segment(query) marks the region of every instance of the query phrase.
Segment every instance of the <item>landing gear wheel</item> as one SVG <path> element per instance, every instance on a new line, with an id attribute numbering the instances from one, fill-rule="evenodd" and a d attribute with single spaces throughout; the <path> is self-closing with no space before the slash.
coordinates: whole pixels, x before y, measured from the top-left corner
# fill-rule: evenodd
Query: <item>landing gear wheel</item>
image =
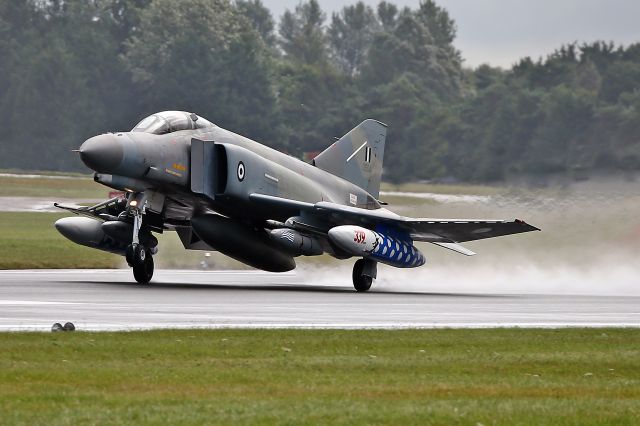
<path id="1" fill-rule="evenodd" d="M 137 264 L 144 263 L 146 258 L 151 255 L 142 244 L 133 243 L 126 248 L 125 257 L 128 264 L 131 268 Z"/>
<path id="2" fill-rule="evenodd" d="M 125 253 L 125 257 L 127 264 L 131 267 L 133 267 L 135 263 L 134 249 L 134 245 L 132 244 L 128 246 L 127 247 Z"/>
<path id="3" fill-rule="evenodd" d="M 140 260 L 134 263 L 133 267 L 133 271 L 134 277 L 138 283 L 143 284 L 148 284 L 151 280 L 153 276 L 154 270 L 154 265 L 153 258 L 150 253 L 143 249 L 143 260 Z M 139 259 L 139 257 L 136 258 Z"/>
<path id="4" fill-rule="evenodd" d="M 365 259 L 360 259 L 355 262 L 352 276 L 354 288 L 355 288 L 357 292 L 365 292 L 369 290 L 372 284 L 373 278 L 368 276 L 363 275 L 363 272 L 365 263 Z"/>
<path id="5" fill-rule="evenodd" d="M 133 248 L 134 262 L 137 263 L 144 263 L 147 256 L 147 253 L 145 247 L 140 244 L 133 244 Z"/>

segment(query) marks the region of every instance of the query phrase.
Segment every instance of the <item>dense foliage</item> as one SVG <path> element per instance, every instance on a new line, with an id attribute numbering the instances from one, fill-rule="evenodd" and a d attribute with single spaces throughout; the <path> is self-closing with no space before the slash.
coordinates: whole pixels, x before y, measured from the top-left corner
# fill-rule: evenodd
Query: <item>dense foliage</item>
<path id="1" fill-rule="evenodd" d="M 129 129 L 141 118 L 157 110 L 180 109 L 194 111 L 224 127 L 295 155 L 323 149 L 366 117 L 376 118 L 390 125 L 385 166 L 386 180 L 444 179 L 498 181 L 520 174 L 535 175 L 588 173 L 593 170 L 636 170 L 640 168 L 640 43 L 623 48 L 602 42 L 565 45 L 545 59 L 524 58 L 508 70 L 483 66 L 473 70 L 465 68 L 460 54 L 453 45 L 457 27 L 446 11 L 431 0 L 423 0 L 416 9 L 400 8 L 383 0 L 375 9 L 357 2 L 328 17 L 314 0 L 306 0 L 280 17 L 278 25 L 260 0 L 182 0 L 178 6 L 171 0 L 0 0 L 0 114 L 2 121 L 0 168 L 81 170 L 80 162 L 70 152 L 86 138 L 104 131 Z"/>

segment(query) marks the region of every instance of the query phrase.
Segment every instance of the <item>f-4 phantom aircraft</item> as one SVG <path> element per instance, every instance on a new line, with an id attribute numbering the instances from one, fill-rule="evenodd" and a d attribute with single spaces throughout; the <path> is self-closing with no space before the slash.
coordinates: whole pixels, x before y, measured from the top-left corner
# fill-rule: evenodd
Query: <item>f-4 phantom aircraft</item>
<path id="1" fill-rule="evenodd" d="M 425 258 L 414 242 L 427 242 L 467 255 L 475 254 L 458 243 L 538 230 L 524 221 L 439 219 L 402 217 L 384 208 L 379 196 L 387 129 L 385 124 L 369 119 L 363 122 L 307 163 L 217 126 L 192 112 L 166 111 L 147 116 L 129 132 L 109 133 L 89 138 L 78 150 L 83 163 L 94 171 L 94 181 L 126 193 L 92 207 L 78 208 L 56 205 L 81 217 L 60 218 L 54 225 L 65 237 L 79 244 L 124 256 L 138 283 L 150 283 L 154 270 L 153 255 L 158 252 L 158 241 L 154 234 L 175 230 L 186 249 L 217 251 L 258 269 L 275 272 L 291 271 L 296 267 L 295 257 L 328 254 L 338 259 L 358 258 L 353 268 L 353 285 L 357 291 L 367 291 L 376 277 L 378 262 L 401 268 L 414 268 L 425 264 Z"/>

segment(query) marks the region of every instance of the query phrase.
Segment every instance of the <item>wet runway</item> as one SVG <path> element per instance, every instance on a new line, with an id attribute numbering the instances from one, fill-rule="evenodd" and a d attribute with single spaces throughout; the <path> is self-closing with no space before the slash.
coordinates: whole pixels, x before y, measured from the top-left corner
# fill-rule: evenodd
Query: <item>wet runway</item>
<path id="1" fill-rule="evenodd" d="M 54 207 L 54 203 L 57 202 L 62 205 L 74 207 L 80 207 L 82 204 L 93 205 L 105 200 L 103 199 L 74 199 L 66 198 L 44 197 L 27 197 L 21 196 L 19 197 L 0 197 L 0 212 L 54 212 L 59 213 L 63 212 L 61 209 Z"/>
<path id="2" fill-rule="evenodd" d="M 81 330 L 125 330 L 158 328 L 283 327 L 328 328 L 533 327 L 601 326 L 640 327 L 640 297 L 626 296 L 589 296 L 506 294 L 436 293 L 409 291 L 383 286 L 365 294 L 358 294 L 345 282 L 341 285 L 305 284 L 305 274 L 275 274 L 241 271 L 157 271 L 152 284 L 144 286 L 133 283 L 130 270 L 59 270 L 55 271 L 0 271 L 0 330 L 49 330 L 53 323 L 71 321 Z"/>

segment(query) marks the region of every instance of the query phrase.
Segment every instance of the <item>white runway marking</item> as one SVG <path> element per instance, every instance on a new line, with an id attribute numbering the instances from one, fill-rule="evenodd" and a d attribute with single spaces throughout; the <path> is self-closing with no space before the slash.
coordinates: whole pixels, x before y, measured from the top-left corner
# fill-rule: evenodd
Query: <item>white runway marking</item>
<path id="1" fill-rule="evenodd" d="M 39 301 L 35 301 L 13 300 L 0 300 L 0 306 L 5 305 L 25 306 L 38 305 L 72 305 L 77 303 L 63 302 L 59 302 Z"/>

